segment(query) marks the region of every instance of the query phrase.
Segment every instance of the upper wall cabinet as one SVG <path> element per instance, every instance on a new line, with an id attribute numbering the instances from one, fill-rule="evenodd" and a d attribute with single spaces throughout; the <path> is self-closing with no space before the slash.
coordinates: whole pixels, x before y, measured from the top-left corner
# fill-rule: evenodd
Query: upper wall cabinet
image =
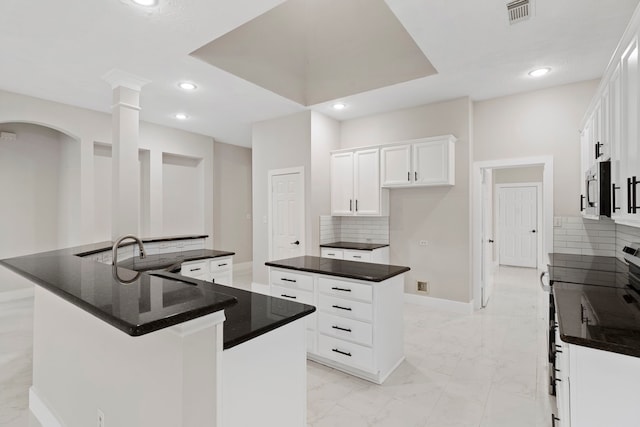
<path id="1" fill-rule="evenodd" d="M 640 197 L 638 194 L 640 185 L 640 76 L 638 39 L 640 27 L 640 7 L 634 14 L 601 80 L 600 86 L 587 111 L 582 124 L 581 143 L 582 147 L 581 172 L 581 181 L 585 180 L 584 171 L 596 162 L 611 160 L 611 216 L 618 223 L 640 227 Z"/>
<path id="2" fill-rule="evenodd" d="M 388 216 L 388 191 L 380 188 L 379 162 L 380 150 L 375 148 L 356 151 L 333 153 L 331 157 L 331 213 L 335 216 Z"/>
<path id="3" fill-rule="evenodd" d="M 384 187 L 403 187 L 455 185 L 455 148 L 454 143 L 456 139 L 451 135 L 410 141 L 403 143 L 386 146 L 381 149 L 381 171 L 382 179 L 380 184 Z"/>

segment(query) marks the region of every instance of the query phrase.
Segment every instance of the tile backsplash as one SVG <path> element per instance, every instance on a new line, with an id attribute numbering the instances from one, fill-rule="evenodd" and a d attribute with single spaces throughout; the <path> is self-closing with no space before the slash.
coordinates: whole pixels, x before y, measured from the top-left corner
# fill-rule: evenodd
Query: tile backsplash
<path id="1" fill-rule="evenodd" d="M 346 217 L 320 216 L 320 244 L 325 244 L 340 241 L 346 241 L 360 243 L 370 243 L 389 244 L 389 217 Z"/>
<path id="2" fill-rule="evenodd" d="M 554 223 L 562 223 L 558 226 L 554 226 L 554 253 L 564 253 L 603 256 L 616 256 L 616 225 L 611 219 L 593 220 L 585 219 L 581 217 L 554 217 Z"/>

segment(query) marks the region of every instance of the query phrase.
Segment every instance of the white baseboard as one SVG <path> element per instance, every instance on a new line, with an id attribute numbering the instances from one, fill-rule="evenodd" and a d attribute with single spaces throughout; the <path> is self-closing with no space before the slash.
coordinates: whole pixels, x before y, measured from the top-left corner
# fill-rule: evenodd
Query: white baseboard
<path id="1" fill-rule="evenodd" d="M 472 314 L 474 310 L 473 300 L 467 303 L 432 297 L 419 295 L 415 294 L 405 293 L 404 298 L 405 303 L 413 304 L 441 310 L 463 314 Z"/>
<path id="2" fill-rule="evenodd" d="M 0 302 L 7 302 L 14 301 L 27 298 L 32 298 L 34 295 L 34 291 L 33 287 L 29 287 L 29 288 L 13 290 L 11 291 L 0 292 Z"/>
<path id="3" fill-rule="evenodd" d="M 41 399 L 36 390 L 32 385 L 29 389 L 29 408 L 42 427 L 63 427 L 63 425 L 57 418 L 49 408 L 47 404 Z"/>

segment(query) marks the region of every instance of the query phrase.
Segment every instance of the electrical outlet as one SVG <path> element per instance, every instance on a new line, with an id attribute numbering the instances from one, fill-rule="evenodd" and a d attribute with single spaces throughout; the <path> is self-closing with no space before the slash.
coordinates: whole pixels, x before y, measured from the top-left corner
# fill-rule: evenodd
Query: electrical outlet
<path id="1" fill-rule="evenodd" d="M 105 416 L 103 412 L 99 409 L 97 409 L 97 427 L 105 427 Z"/>
<path id="2" fill-rule="evenodd" d="M 422 246 L 428 246 L 428 241 L 426 240 L 419 240 L 419 245 Z"/>
<path id="3" fill-rule="evenodd" d="M 561 227 L 562 225 L 562 217 L 554 217 L 553 222 L 554 227 Z"/>
<path id="4" fill-rule="evenodd" d="M 428 282 L 426 281 L 417 281 L 417 289 L 418 291 L 428 293 L 429 291 Z"/>

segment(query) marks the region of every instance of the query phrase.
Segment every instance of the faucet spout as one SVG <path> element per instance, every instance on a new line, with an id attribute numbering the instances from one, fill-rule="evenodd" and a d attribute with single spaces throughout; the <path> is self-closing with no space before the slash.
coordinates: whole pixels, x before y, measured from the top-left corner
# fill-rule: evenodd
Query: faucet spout
<path id="1" fill-rule="evenodd" d="M 117 262 L 117 256 L 118 248 L 124 240 L 131 239 L 135 241 L 139 245 L 140 258 L 145 258 L 146 256 L 143 243 L 139 238 L 133 235 L 125 235 L 118 238 L 114 244 L 112 248 L 112 265 L 116 266 Z"/>

